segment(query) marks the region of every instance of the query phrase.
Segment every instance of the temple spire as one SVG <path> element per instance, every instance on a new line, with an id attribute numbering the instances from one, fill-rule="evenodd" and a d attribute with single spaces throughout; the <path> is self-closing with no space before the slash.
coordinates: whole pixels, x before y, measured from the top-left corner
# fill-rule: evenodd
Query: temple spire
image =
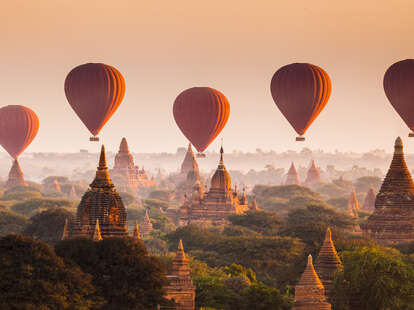
<path id="1" fill-rule="evenodd" d="M 94 231 L 92 238 L 93 241 L 101 241 L 102 239 L 100 228 L 99 221 L 99 219 L 96 219 L 96 223 Z"/>
<path id="2" fill-rule="evenodd" d="M 253 200 L 249 209 L 252 211 L 259 211 L 259 209 L 256 199 L 256 195 L 254 195 L 253 198 Z"/>
<path id="3" fill-rule="evenodd" d="M 8 179 L 5 186 L 8 189 L 15 187 L 22 186 L 27 186 L 27 183 L 25 182 L 23 173 L 21 168 L 17 159 L 14 159 L 13 163 L 8 176 Z"/>
<path id="4" fill-rule="evenodd" d="M 187 259 L 186 258 L 183 245 L 182 240 L 180 239 L 178 247 L 176 254 L 176 258 L 175 259 L 179 261 L 183 261 Z"/>
<path id="5" fill-rule="evenodd" d="M 356 194 L 355 190 L 353 187 L 352 189 L 349 200 L 348 201 L 348 212 L 350 216 L 354 218 L 358 218 L 359 204 Z"/>
<path id="6" fill-rule="evenodd" d="M 300 310 L 304 309 L 315 310 L 330 310 L 331 306 L 326 300 L 324 289 L 324 287 L 317 274 L 314 268 L 311 255 L 309 255 L 308 258 L 307 266 L 298 283 L 295 289 L 295 297 L 293 306 L 292 310 Z"/>
<path id="7" fill-rule="evenodd" d="M 221 146 L 220 151 L 220 160 L 219 165 L 224 166 L 223 153 L 224 153 L 223 146 Z"/>
<path id="8" fill-rule="evenodd" d="M 140 240 L 141 238 L 139 230 L 139 225 L 137 219 L 136 221 L 133 234 L 133 238 Z"/>
<path id="9" fill-rule="evenodd" d="M 335 272 L 342 268 L 342 264 L 340 259 L 338 255 L 332 240 L 331 231 L 328 226 L 325 236 L 325 238 L 321 247 L 318 257 L 316 261 L 316 269 L 319 276 L 325 288 L 326 296 L 328 296 L 333 287 L 333 280 Z"/>
<path id="10" fill-rule="evenodd" d="M 285 185 L 300 185 L 300 181 L 299 176 L 295 167 L 294 163 L 292 162 L 287 174 Z"/>
<path id="11" fill-rule="evenodd" d="M 123 137 L 120 144 L 119 151 L 119 152 L 128 153 L 129 153 L 129 147 L 127 141 L 125 137 Z"/>
<path id="12" fill-rule="evenodd" d="M 320 183 L 321 181 L 319 169 L 316 167 L 315 162 L 313 159 L 311 162 L 311 165 L 307 173 L 307 178 L 306 176 L 305 184 L 311 185 L 313 184 Z"/>
<path id="13" fill-rule="evenodd" d="M 365 197 L 364 202 L 362 208 L 364 211 L 368 211 L 370 212 L 374 211 L 375 207 L 375 203 L 376 195 L 372 183 Z"/>
<path id="14" fill-rule="evenodd" d="M 102 145 L 101 150 L 99 161 L 99 164 L 97 168 L 96 175 L 94 180 L 91 184 L 90 186 L 94 188 L 101 187 L 114 187 L 114 186 L 110 178 L 106 160 L 105 149 L 104 145 Z"/>

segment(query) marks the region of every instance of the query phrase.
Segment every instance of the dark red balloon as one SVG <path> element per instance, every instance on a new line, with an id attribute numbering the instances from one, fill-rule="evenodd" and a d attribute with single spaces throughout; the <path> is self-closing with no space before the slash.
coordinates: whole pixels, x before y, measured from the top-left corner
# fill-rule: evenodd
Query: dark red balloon
<path id="1" fill-rule="evenodd" d="M 384 76 L 383 84 L 386 95 L 391 104 L 409 128 L 414 131 L 414 59 L 406 59 L 398 62 L 389 67 Z"/>
<path id="2" fill-rule="evenodd" d="M 282 67 L 274 73 L 271 83 L 271 93 L 274 101 L 279 109 L 295 130 L 300 135 L 304 135 L 306 131 L 323 109 L 327 103 L 331 92 L 331 82 L 327 73 L 321 67 L 306 63 L 294 63 Z"/>
<path id="3" fill-rule="evenodd" d="M 195 87 L 186 90 L 179 94 L 174 103 L 173 108 L 173 112 L 176 123 L 186 137 L 194 146 L 198 152 L 203 152 L 208 146 L 214 140 L 224 127 L 229 117 L 230 111 L 230 105 L 226 97 L 220 92 L 212 88 L 206 87 Z"/>
<path id="4" fill-rule="evenodd" d="M 19 105 L 11 105 L 0 108 L 0 143 L 9 154 L 15 159 L 28 147 L 38 133 L 39 125 L 39 120 L 34 111 L 26 107 Z"/>
<path id="5" fill-rule="evenodd" d="M 68 101 L 72 108 L 92 134 L 96 136 L 105 124 L 118 108 L 124 96 L 125 90 L 125 85 L 124 78 L 118 70 L 111 66 L 100 63 L 88 63 L 74 68 L 67 76 L 65 82 L 65 93 Z"/>

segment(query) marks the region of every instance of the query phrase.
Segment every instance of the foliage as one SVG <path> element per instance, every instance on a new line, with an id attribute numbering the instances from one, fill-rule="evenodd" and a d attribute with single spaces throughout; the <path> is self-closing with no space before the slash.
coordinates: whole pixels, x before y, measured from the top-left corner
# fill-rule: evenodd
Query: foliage
<path id="1" fill-rule="evenodd" d="M 336 275 L 334 289 L 332 299 L 336 310 L 349 309 L 359 309 L 363 310 L 380 309 L 391 309 L 395 310 L 404 309 L 414 309 L 414 271 L 413 267 L 406 264 L 398 251 L 384 248 L 374 247 L 363 247 L 341 253 L 344 269 Z"/>
<path id="2" fill-rule="evenodd" d="M 70 225 L 74 220 L 73 214 L 64 209 L 60 208 L 52 208 L 41 212 L 37 214 L 30 218 L 31 222 L 24 230 L 23 234 L 32 238 L 37 239 L 50 244 L 54 244 L 61 240 L 66 219 L 68 219 Z"/>
<path id="3" fill-rule="evenodd" d="M 31 199 L 26 201 L 14 204 L 11 209 L 16 212 L 27 216 L 31 216 L 41 211 L 52 208 L 57 207 L 67 207 L 69 208 L 73 206 L 73 201 L 68 199 L 41 198 Z"/>
<path id="4" fill-rule="evenodd" d="M 378 177 L 372 176 L 366 176 L 358 178 L 354 183 L 354 186 L 357 192 L 362 192 L 367 193 L 371 185 L 373 185 L 375 191 L 378 192 L 382 183 L 382 179 Z"/>
<path id="5" fill-rule="evenodd" d="M 120 192 L 119 194 L 125 206 L 129 205 L 136 202 L 137 200 L 135 196 L 127 192 Z"/>
<path id="6" fill-rule="evenodd" d="M 38 309 L 47 310 L 63 309 L 86 310 L 97 304 L 91 297 L 94 292 L 90 276 L 82 272 L 79 268 L 66 266 L 61 258 L 57 256 L 51 247 L 39 241 L 35 241 L 19 235 L 10 235 L 0 239 L 0 292 L 0 308 L 4 310 L 21 309 L 34 310 Z"/>
<path id="7" fill-rule="evenodd" d="M 43 195 L 36 188 L 30 187 L 15 187 L 6 191 L 5 192 L 1 198 L 1 200 L 8 201 L 12 200 L 21 201 L 38 198 L 39 198 Z"/>
<path id="8" fill-rule="evenodd" d="M 149 255 L 143 243 L 131 238 L 108 238 L 99 242 L 83 239 L 75 239 L 62 241 L 56 245 L 56 252 L 68 262 L 73 262 L 80 266 L 83 271 L 92 275 L 93 279 L 92 281 L 97 290 L 97 294 L 104 299 L 107 303 L 102 309 L 106 310 L 113 309 L 121 310 L 125 309 L 155 309 L 156 305 L 163 301 L 164 292 L 163 287 L 166 283 L 165 272 L 165 268 L 159 259 Z"/>
<path id="9" fill-rule="evenodd" d="M 27 217 L 10 211 L 4 210 L 0 210 L 0 236 L 3 236 L 14 233 L 21 233 L 29 222 L 27 218 Z"/>
<path id="10" fill-rule="evenodd" d="M 161 200 L 162 201 L 168 202 L 170 201 L 172 197 L 172 193 L 170 191 L 166 190 L 155 190 L 151 192 L 150 192 L 148 196 L 149 199 Z"/>
<path id="11" fill-rule="evenodd" d="M 146 238 L 144 241 L 146 247 L 149 253 L 150 253 L 153 255 L 166 255 L 168 252 L 168 247 L 167 243 L 163 240 L 158 238 Z"/>
<path id="12" fill-rule="evenodd" d="M 280 224 L 282 220 L 275 214 L 270 212 L 264 211 L 248 211 L 243 214 L 237 215 L 237 214 L 228 216 L 228 219 L 231 223 L 233 225 L 243 226 L 252 230 L 260 233 L 266 235 L 276 235 L 279 229 Z"/>

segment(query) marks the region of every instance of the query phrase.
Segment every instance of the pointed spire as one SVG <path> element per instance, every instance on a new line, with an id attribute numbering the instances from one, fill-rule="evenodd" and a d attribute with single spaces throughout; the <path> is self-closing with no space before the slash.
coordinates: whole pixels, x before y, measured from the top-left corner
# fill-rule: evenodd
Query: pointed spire
<path id="1" fill-rule="evenodd" d="M 145 215 L 143 221 L 140 226 L 139 229 L 140 229 L 140 233 L 141 237 L 144 237 L 150 233 L 153 229 L 153 227 L 148 213 L 148 209 L 146 209 Z"/>
<path id="2" fill-rule="evenodd" d="M 77 199 L 78 197 L 78 196 L 76 192 L 75 187 L 72 185 L 69 195 L 69 198 L 72 199 Z"/>
<path id="3" fill-rule="evenodd" d="M 136 221 L 133 234 L 133 238 L 140 240 L 141 238 L 140 234 L 138 221 L 136 219 Z"/>
<path id="4" fill-rule="evenodd" d="M 374 211 L 375 207 L 375 203 L 376 195 L 372 183 L 365 197 L 364 202 L 362 208 L 364 211 L 368 211 L 370 212 Z"/>
<path id="5" fill-rule="evenodd" d="M 295 167 L 294 163 L 292 162 L 290 167 L 288 171 L 285 183 L 285 185 L 300 185 L 300 181 L 299 176 Z"/>
<path id="6" fill-rule="evenodd" d="M 106 161 L 105 148 L 102 144 L 101 151 L 99 160 L 99 164 L 97 168 L 96 175 L 94 181 L 89 185 L 93 188 L 106 187 L 114 187 L 114 186 L 109 176 L 109 174 Z"/>
<path id="7" fill-rule="evenodd" d="M 311 162 L 311 165 L 307 173 L 307 177 L 306 178 L 305 183 L 309 185 L 317 183 L 320 183 L 321 181 L 319 169 L 316 167 L 315 162 L 313 159 Z"/>
<path id="8" fill-rule="evenodd" d="M 199 170 L 198 165 L 193 152 L 191 144 L 189 144 L 188 147 L 187 152 L 182 163 L 181 168 L 181 173 L 185 174 L 186 176 L 190 171 L 194 171 L 199 172 Z"/>
<path id="9" fill-rule="evenodd" d="M 66 217 L 64 227 L 62 235 L 61 240 L 64 240 L 68 238 L 69 236 L 69 225 L 68 220 Z"/>
<path id="10" fill-rule="evenodd" d="M 145 222 L 150 223 L 151 221 L 149 217 L 148 210 L 149 209 L 146 209 L 145 214 L 144 220 Z"/>
<path id="11" fill-rule="evenodd" d="M 27 186 L 27 183 L 25 182 L 23 173 L 21 168 L 17 159 L 14 159 L 13 163 L 8 176 L 8 179 L 5 186 L 8 189 L 15 187 L 22 186 Z"/>
<path id="12" fill-rule="evenodd" d="M 93 241 L 101 241 L 102 239 L 100 228 L 99 221 L 99 219 L 96 219 L 96 223 L 94 231 L 92 238 Z"/>
<path id="13" fill-rule="evenodd" d="M 220 151 L 220 160 L 219 165 L 220 165 L 224 166 L 223 153 L 224 153 L 223 146 L 221 146 Z"/>
<path id="14" fill-rule="evenodd" d="M 186 259 L 186 258 L 183 245 L 182 240 L 180 239 L 178 247 L 176 254 L 176 258 L 174 259 L 181 261 L 187 260 Z"/>
<path id="15" fill-rule="evenodd" d="M 324 289 L 324 287 L 317 274 L 314 268 L 311 255 L 309 255 L 308 258 L 307 266 L 298 283 L 295 289 L 295 297 L 293 306 L 292 310 L 306 309 L 319 310 L 330 310 L 331 306 L 326 300 Z"/>
<path id="16" fill-rule="evenodd" d="M 129 153 L 129 147 L 127 141 L 125 137 L 123 137 L 120 144 L 119 151 L 119 152 L 128 153 Z"/>
<path id="17" fill-rule="evenodd" d="M 259 211 L 259 209 L 256 199 L 256 195 L 254 195 L 253 198 L 253 200 L 251 204 L 250 209 L 252 211 Z"/>
<path id="18" fill-rule="evenodd" d="M 54 179 L 52 190 L 56 192 L 61 192 L 61 187 L 57 179 Z"/>
<path id="19" fill-rule="evenodd" d="M 340 259 L 338 255 L 332 240 L 331 231 L 328 226 L 325 236 L 325 238 L 321 247 L 316 263 L 316 269 L 319 276 L 325 288 L 326 297 L 328 296 L 333 287 L 333 280 L 335 272 L 342 268 L 342 264 Z"/>
<path id="20" fill-rule="evenodd" d="M 348 201 L 348 213 L 354 218 L 358 218 L 359 203 L 357 198 L 356 193 L 354 188 L 352 188 L 352 189 L 349 200 Z"/>

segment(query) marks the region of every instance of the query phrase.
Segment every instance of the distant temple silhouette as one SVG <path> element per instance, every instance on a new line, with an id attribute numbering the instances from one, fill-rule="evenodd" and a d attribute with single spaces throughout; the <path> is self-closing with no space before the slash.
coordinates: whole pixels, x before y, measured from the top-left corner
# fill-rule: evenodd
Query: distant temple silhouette
<path id="1" fill-rule="evenodd" d="M 7 189 L 11 189 L 15 187 L 20 187 L 27 186 L 27 183 L 25 182 L 23 173 L 21 168 L 17 159 L 14 159 L 12 166 L 9 173 L 7 183 L 6 181 L 5 188 Z"/>
<path id="2" fill-rule="evenodd" d="M 299 176 L 295 167 L 294 163 L 292 162 L 290 167 L 286 176 L 286 181 L 285 179 L 284 185 L 300 185 L 300 181 Z"/>

